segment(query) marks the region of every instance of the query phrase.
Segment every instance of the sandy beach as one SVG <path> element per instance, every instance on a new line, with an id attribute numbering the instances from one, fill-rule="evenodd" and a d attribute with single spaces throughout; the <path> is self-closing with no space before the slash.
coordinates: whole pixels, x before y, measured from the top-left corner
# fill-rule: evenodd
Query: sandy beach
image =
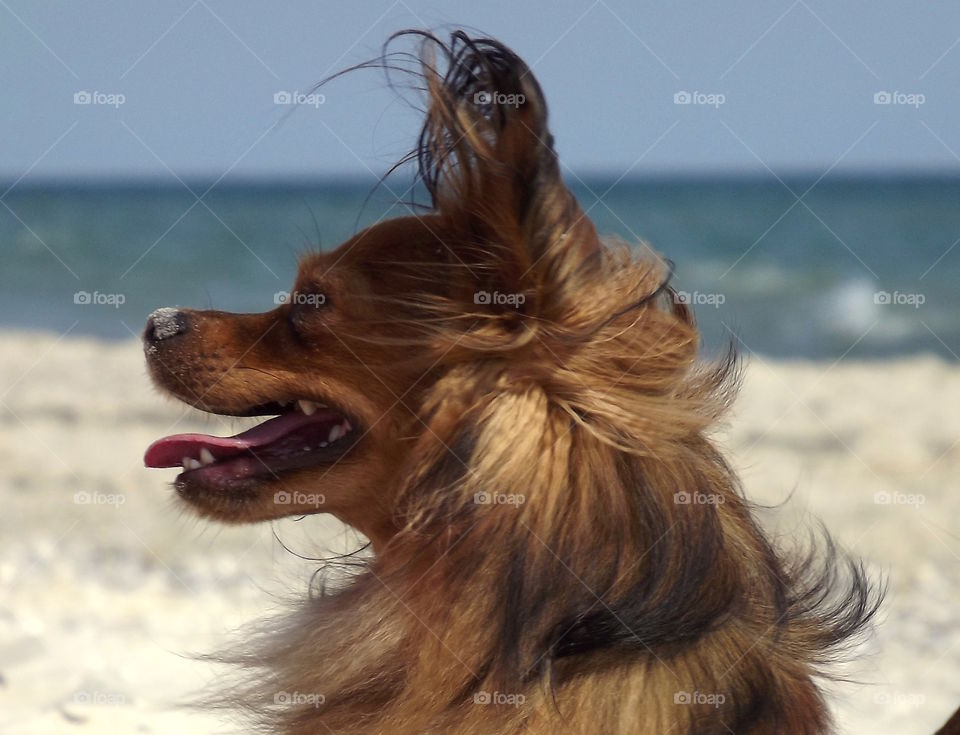
<path id="1" fill-rule="evenodd" d="M 146 378 L 139 344 L 40 333 L 2 332 L 0 340 L 0 733 L 205 733 L 228 730 L 230 723 L 180 708 L 177 703 L 219 673 L 190 655 L 213 651 L 234 638 L 245 622 L 259 618 L 286 598 L 304 596 L 314 563 L 294 557 L 275 538 L 305 557 L 351 546 L 354 538 L 333 520 L 321 516 L 257 527 L 215 528 L 181 512 L 169 489 L 175 471 L 147 471 L 141 464 L 142 451 L 154 438 L 176 431 L 236 432 L 248 423 L 206 418 L 158 396 Z M 920 356 L 873 363 L 749 361 L 742 398 L 717 437 L 741 472 L 748 495 L 761 503 L 786 505 L 762 515 L 772 532 L 788 537 L 803 534 L 804 525 L 819 517 L 841 543 L 863 558 L 874 577 L 888 579 L 889 592 L 875 635 L 858 650 L 858 661 L 845 671 L 858 682 L 829 685 L 840 733 L 931 733 L 960 703 L 960 411 L 960 366 L 934 357 Z"/>

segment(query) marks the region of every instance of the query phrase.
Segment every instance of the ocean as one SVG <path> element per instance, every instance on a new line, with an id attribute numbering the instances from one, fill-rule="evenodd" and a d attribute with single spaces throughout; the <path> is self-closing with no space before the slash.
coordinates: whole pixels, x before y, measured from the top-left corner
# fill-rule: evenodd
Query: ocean
<path id="1" fill-rule="evenodd" d="M 647 243 L 675 263 L 675 285 L 695 307 L 707 352 L 718 350 L 733 338 L 742 352 L 777 357 L 821 359 L 857 358 L 870 359 L 929 352 L 955 360 L 960 350 L 960 179 L 943 177 L 832 177 L 820 181 L 799 176 L 778 181 L 771 178 L 725 178 L 574 181 L 571 187 L 601 232 Z M 179 183 L 18 184 L 0 199 L 0 328 L 26 328 L 127 340 L 140 332 L 146 315 L 157 306 L 173 305 L 257 312 L 274 307 L 274 293 L 290 289 L 299 253 L 315 248 L 331 249 L 361 228 L 382 218 L 410 212 L 395 196 L 405 189 L 389 179 L 386 187 L 356 182 L 268 183 L 188 182 L 193 193 Z"/>

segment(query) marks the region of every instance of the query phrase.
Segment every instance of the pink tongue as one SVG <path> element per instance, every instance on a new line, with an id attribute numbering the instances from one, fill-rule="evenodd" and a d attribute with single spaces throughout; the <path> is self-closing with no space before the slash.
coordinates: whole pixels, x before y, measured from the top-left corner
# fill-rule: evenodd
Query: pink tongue
<path id="1" fill-rule="evenodd" d="M 184 457 L 198 459 L 202 448 L 207 448 L 217 460 L 241 453 L 246 450 L 264 447 L 306 425 L 321 422 L 339 421 L 341 417 L 336 412 L 326 408 L 322 408 L 310 416 L 300 413 L 285 414 L 266 421 L 248 430 L 231 437 L 219 437 L 194 433 L 180 434 L 164 437 L 152 443 L 145 452 L 144 463 L 146 467 L 157 468 L 180 466 Z"/>

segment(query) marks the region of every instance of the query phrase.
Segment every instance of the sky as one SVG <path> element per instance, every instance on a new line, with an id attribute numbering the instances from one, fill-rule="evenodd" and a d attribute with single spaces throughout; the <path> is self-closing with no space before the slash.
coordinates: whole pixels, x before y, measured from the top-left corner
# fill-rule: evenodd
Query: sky
<path id="1" fill-rule="evenodd" d="M 64 178 L 83 181 L 121 178 L 230 180 L 379 175 L 412 146 L 420 120 L 413 107 L 387 88 L 381 72 L 357 71 L 323 88 L 323 96 L 295 107 L 274 103 L 277 92 L 305 92 L 328 73 L 375 56 L 389 34 L 402 28 L 469 28 L 501 39 L 527 60 L 546 92 L 559 156 L 568 174 L 617 176 L 893 172 L 960 172 L 960 2 L 910 3 L 888 1 L 752 0 L 735 3 L 676 2 L 668 4 L 618 0 L 562 2 L 420 2 L 416 0 L 258 3 L 218 0 L 49 2 L 45 0 L 0 0 L 0 80 L 5 98 L 0 113 L 0 181 L 18 184 Z"/>

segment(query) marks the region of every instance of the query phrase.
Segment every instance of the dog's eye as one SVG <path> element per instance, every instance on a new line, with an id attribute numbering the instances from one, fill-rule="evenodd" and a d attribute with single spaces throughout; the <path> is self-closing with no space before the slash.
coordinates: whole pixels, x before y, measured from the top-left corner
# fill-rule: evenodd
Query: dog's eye
<path id="1" fill-rule="evenodd" d="M 296 333 L 302 334 L 310 331 L 311 325 L 315 324 L 317 318 L 329 305 L 329 301 L 325 293 L 296 291 L 290 294 L 287 303 L 287 321 Z"/>
<path id="2" fill-rule="evenodd" d="M 328 303 L 328 299 L 326 293 L 318 292 L 295 291 L 289 294 L 288 301 L 292 309 L 296 310 L 300 309 L 307 311 L 311 309 L 316 310 L 321 310 L 326 307 Z"/>

